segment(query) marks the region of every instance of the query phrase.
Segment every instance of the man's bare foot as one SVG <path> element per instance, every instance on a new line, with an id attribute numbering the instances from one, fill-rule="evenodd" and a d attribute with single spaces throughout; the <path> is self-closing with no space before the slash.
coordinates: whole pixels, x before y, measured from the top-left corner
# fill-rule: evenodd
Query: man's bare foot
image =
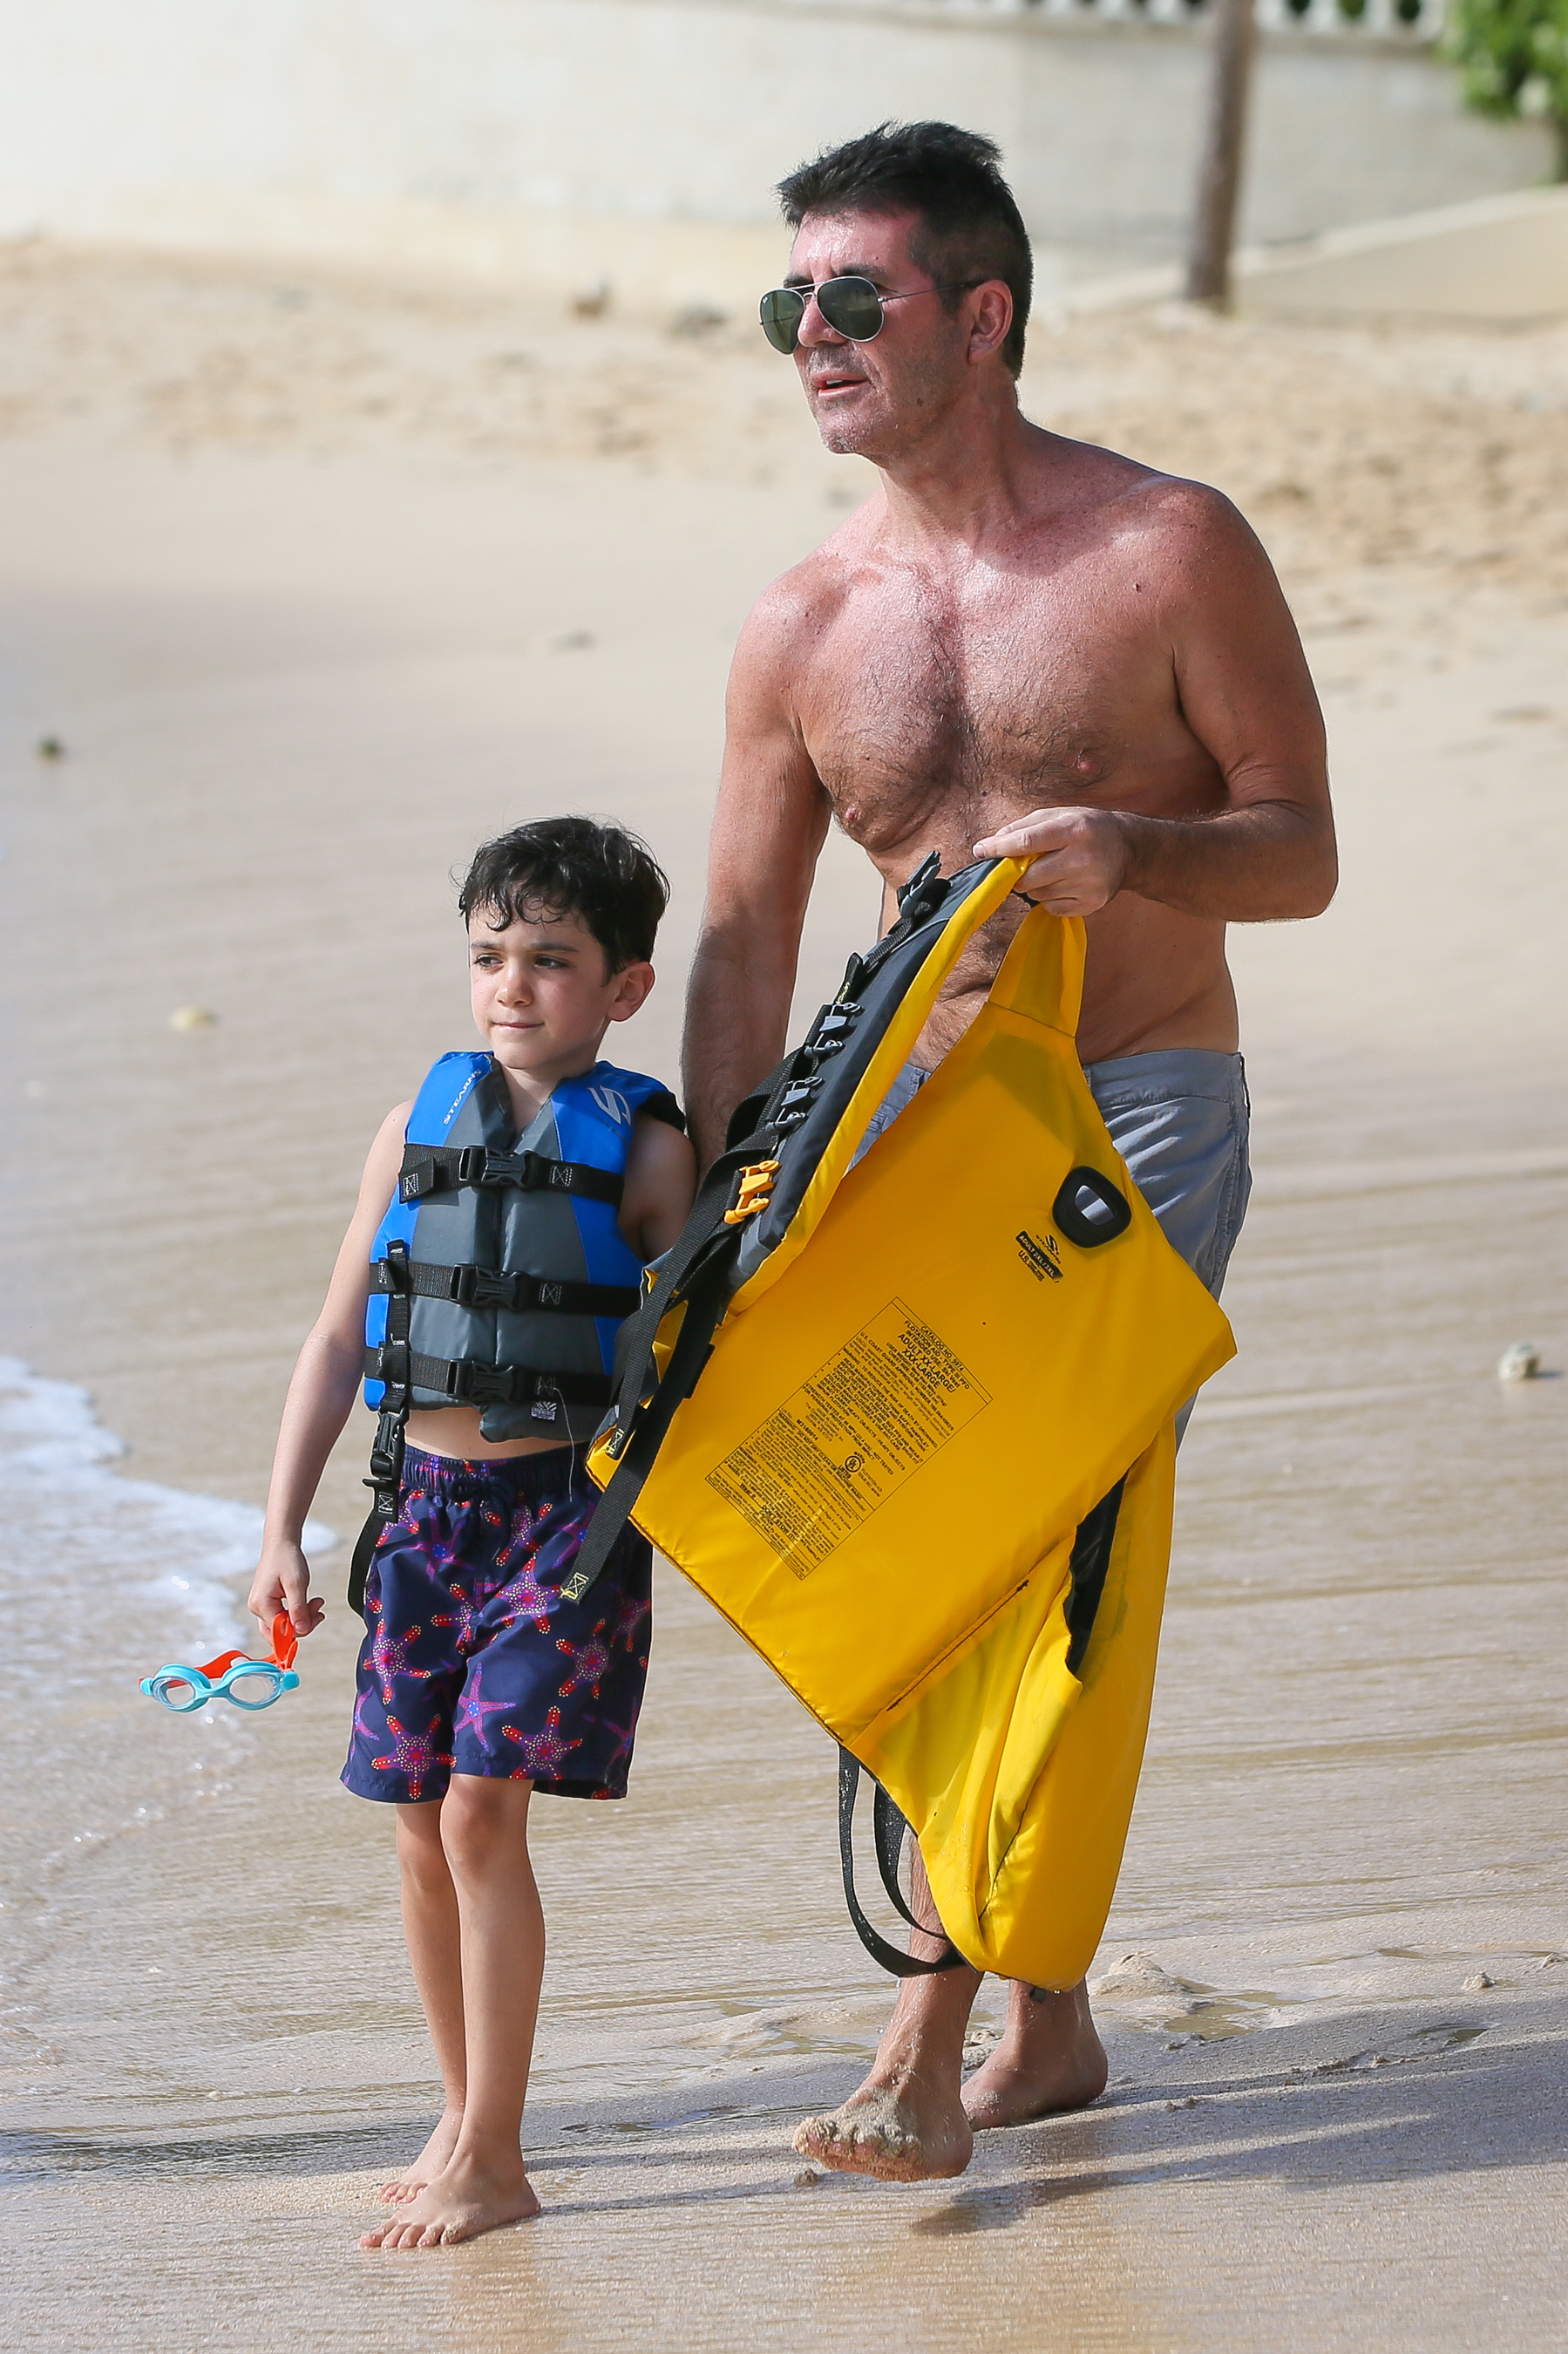
<path id="1" fill-rule="evenodd" d="M 1081 1984 L 1064 1993 L 1016 1985 L 1011 1988 L 1009 2016 L 1002 2040 L 964 2087 L 963 2106 L 975 2131 L 1028 2123 L 1050 2115 L 1087 2106 L 1104 2091 L 1107 2077 L 1107 2060 L 1091 2016 L 1086 1988 Z"/>
<path id="2" fill-rule="evenodd" d="M 969 2163 L 974 2140 L 969 2123 L 958 2101 L 946 2099 L 926 2080 L 910 2071 L 879 2082 L 874 2075 L 832 2114 L 806 2120 L 793 2137 L 793 2149 L 832 2169 L 860 2173 L 885 2180 L 908 2182 L 951 2178 L 961 2174 Z"/>
<path id="3" fill-rule="evenodd" d="M 361 2248 L 386 2251 L 450 2246 L 538 2214 L 540 2204 L 526 2177 L 520 2155 L 509 2165 L 485 2166 L 459 2155 L 421 2192 L 403 2212 L 361 2235 Z"/>
<path id="4" fill-rule="evenodd" d="M 377 2187 L 376 2197 L 388 2205 L 408 2204 L 445 2169 L 452 2156 L 462 2123 L 462 2111 L 445 2110 L 418 2157 L 397 2178 Z"/>

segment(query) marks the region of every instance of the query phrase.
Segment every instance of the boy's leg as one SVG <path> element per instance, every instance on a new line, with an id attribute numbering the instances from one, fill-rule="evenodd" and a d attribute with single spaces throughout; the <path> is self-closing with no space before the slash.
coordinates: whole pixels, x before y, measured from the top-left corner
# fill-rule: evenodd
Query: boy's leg
<path id="1" fill-rule="evenodd" d="M 403 1926 L 412 1971 L 443 2082 L 443 2114 L 421 2151 L 398 2178 L 380 2187 L 379 2196 L 389 2204 L 407 2204 L 444 2168 L 455 2146 L 465 2105 L 466 2071 L 458 1902 L 441 1837 L 441 1802 L 399 1803 L 396 1810 Z"/>
<path id="2" fill-rule="evenodd" d="M 545 1954 L 543 1916 L 527 1849 L 526 1824 L 532 1783 L 454 1774 L 440 1809 L 441 1842 L 455 1893 L 461 1946 L 465 2092 L 461 2122 L 448 2164 L 396 2218 L 363 2235 L 361 2245 L 388 2249 L 450 2244 L 532 2215 L 539 2209 L 521 2159 L 520 2135 Z"/>

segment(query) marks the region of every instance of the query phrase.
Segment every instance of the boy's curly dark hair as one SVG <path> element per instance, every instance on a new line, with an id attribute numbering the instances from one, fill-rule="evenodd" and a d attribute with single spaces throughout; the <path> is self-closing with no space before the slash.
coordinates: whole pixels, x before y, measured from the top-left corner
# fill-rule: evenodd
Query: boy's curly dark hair
<path id="1" fill-rule="evenodd" d="M 477 912 L 492 917 L 494 929 L 545 916 L 576 915 L 603 948 L 610 972 L 652 958 L 658 927 L 669 900 L 669 880 L 644 843 L 619 824 L 567 815 L 522 824 L 477 849 L 459 892 L 458 905 L 466 923 Z"/>

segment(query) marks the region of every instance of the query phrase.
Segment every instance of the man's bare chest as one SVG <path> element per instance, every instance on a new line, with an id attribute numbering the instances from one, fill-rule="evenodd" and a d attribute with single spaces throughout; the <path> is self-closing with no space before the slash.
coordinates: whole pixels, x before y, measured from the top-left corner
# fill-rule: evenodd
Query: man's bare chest
<path id="1" fill-rule="evenodd" d="M 870 850 L 906 837 L 943 806 L 964 822 L 1016 807 L 1091 799 L 1125 767 L 1133 747 L 1178 717 L 1168 664 L 1161 670 L 1139 614 L 1105 609 L 1086 619 L 1082 601 L 1035 589 L 967 609 L 915 597 L 868 594 L 849 599 L 820 640 L 800 683 L 800 716 L 808 751 L 846 830 Z"/>

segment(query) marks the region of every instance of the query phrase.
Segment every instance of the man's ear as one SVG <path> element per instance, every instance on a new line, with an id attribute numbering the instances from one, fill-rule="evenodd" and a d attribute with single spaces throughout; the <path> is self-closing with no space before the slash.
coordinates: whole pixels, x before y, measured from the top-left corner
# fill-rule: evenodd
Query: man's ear
<path id="1" fill-rule="evenodd" d="M 978 363 L 1001 349 L 1012 327 L 1014 308 L 1012 291 L 1003 281 L 991 280 L 972 290 L 968 298 L 969 318 L 967 356 L 972 364 Z"/>
<path id="2" fill-rule="evenodd" d="M 630 963 L 617 976 L 617 992 L 609 1010 L 610 1021 L 625 1021 L 636 1013 L 646 1001 L 654 985 L 656 976 L 652 963 L 642 960 Z"/>

